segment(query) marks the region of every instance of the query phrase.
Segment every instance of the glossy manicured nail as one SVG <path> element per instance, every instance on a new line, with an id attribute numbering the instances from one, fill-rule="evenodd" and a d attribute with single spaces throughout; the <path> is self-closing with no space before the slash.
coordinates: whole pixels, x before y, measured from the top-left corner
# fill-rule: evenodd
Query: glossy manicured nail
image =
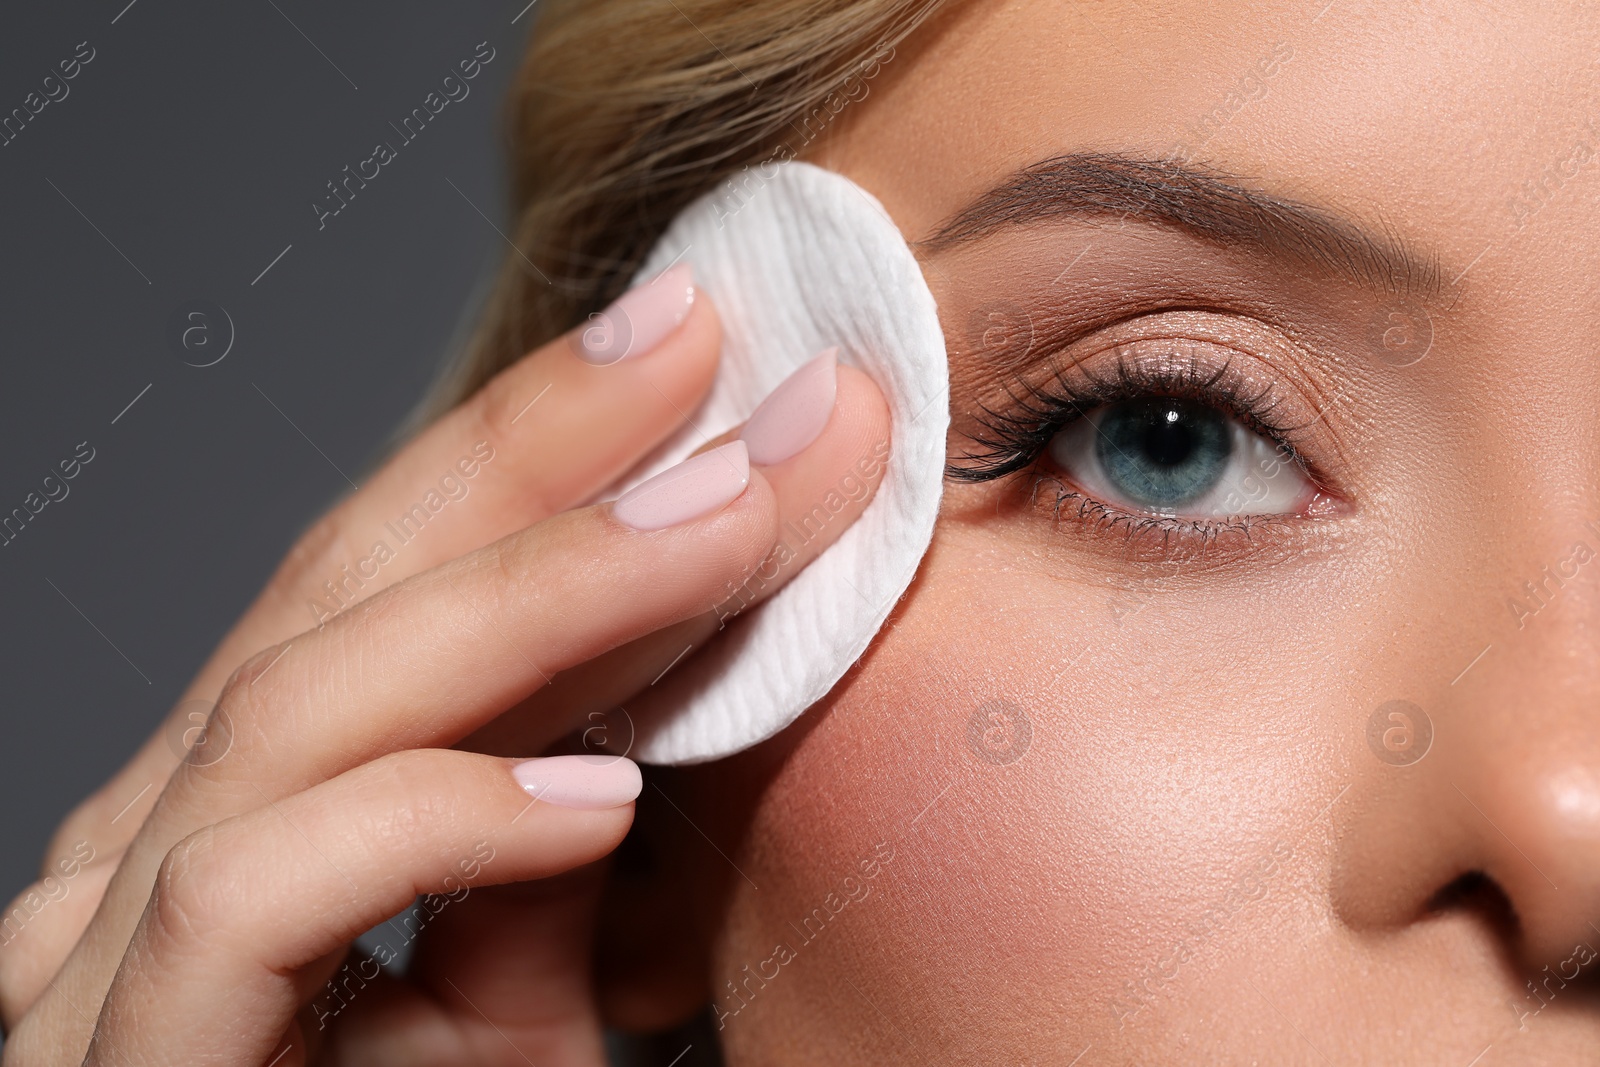
<path id="1" fill-rule="evenodd" d="M 831 417 L 837 393 L 837 347 L 825 350 L 795 371 L 761 402 L 740 434 L 748 448 L 750 461 L 763 466 L 779 463 L 797 454 L 817 439 Z"/>
<path id="2" fill-rule="evenodd" d="M 629 527 L 645 531 L 659 530 L 697 518 L 723 507 L 741 494 L 749 482 L 749 457 L 744 441 L 735 441 L 684 461 L 629 490 L 612 505 L 612 516 Z"/>
<path id="3" fill-rule="evenodd" d="M 569 808 L 590 810 L 614 808 L 633 801 L 642 790 L 642 776 L 637 764 L 622 756 L 585 754 L 537 758 L 516 764 L 511 771 L 520 786 L 537 800 Z"/>
<path id="4" fill-rule="evenodd" d="M 596 365 L 608 365 L 649 352 L 682 324 L 694 303 L 695 291 L 691 265 L 680 262 L 651 280 L 628 291 L 604 310 L 591 316 L 585 326 L 574 335 L 574 350 L 581 360 Z"/>

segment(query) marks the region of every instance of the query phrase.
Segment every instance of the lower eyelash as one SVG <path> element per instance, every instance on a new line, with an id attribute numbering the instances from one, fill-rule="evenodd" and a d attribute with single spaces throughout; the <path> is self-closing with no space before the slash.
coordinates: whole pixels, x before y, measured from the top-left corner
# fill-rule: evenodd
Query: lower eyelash
<path id="1" fill-rule="evenodd" d="M 1070 519 L 1094 531 L 1120 531 L 1131 545 L 1149 537 L 1160 535 L 1160 555 L 1170 556 L 1176 547 L 1185 555 L 1198 554 L 1224 537 L 1239 537 L 1248 542 L 1255 533 L 1290 528 L 1289 517 L 1272 515 L 1242 515 L 1219 519 L 1189 519 L 1138 514 L 1123 511 L 1078 491 L 1056 476 L 1036 469 L 1028 475 L 1031 485 L 1028 495 L 1033 505 L 1040 506 L 1041 491 L 1055 498 L 1048 505 L 1056 522 L 1063 523 L 1063 512 L 1075 512 Z"/>

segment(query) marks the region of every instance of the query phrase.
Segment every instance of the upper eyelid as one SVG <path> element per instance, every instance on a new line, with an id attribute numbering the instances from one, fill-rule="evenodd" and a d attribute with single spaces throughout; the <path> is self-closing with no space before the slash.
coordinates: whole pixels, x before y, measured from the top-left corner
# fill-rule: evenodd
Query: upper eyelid
<path id="1" fill-rule="evenodd" d="M 1228 367 L 1212 368 L 1215 372 L 1185 380 L 1181 375 L 1131 371 L 1127 362 L 1118 360 L 1115 382 L 1108 382 L 1083 371 L 1092 386 L 1088 389 L 1069 383 L 1067 373 L 1082 369 L 1083 360 L 1077 360 L 1069 367 L 1057 369 L 1052 381 L 1059 392 L 1052 392 L 1050 385 L 1032 383 L 1020 378 L 1010 383 L 1027 395 L 1018 399 L 1015 388 L 1007 390 L 1017 409 L 1009 413 L 985 407 L 979 422 L 988 435 L 965 434 L 968 440 L 987 451 L 960 457 L 979 461 L 979 466 L 959 466 L 954 460 L 946 464 L 946 476 L 959 481 L 988 481 L 1028 468 L 1038 461 L 1054 436 L 1106 404 L 1155 394 L 1159 391 L 1212 403 L 1251 430 L 1272 440 L 1312 481 L 1322 481 L 1293 440 L 1296 428 L 1274 424 L 1268 415 L 1278 402 L 1262 403 L 1274 393 L 1270 382 L 1249 397 L 1233 385 L 1221 385 L 1228 377 Z"/>
<path id="2" fill-rule="evenodd" d="M 1040 410 L 1027 411 L 1029 394 L 1056 382 L 1083 383 L 1112 376 L 1101 364 L 1107 357 L 1163 369 L 1167 378 L 1178 374 L 1191 386 L 1208 375 L 1216 378 L 1211 391 L 1194 390 L 1187 394 L 1214 398 L 1216 385 L 1237 399 L 1271 393 L 1268 402 L 1220 405 L 1263 436 L 1288 445 L 1303 473 L 1333 496 L 1344 496 L 1344 483 L 1358 479 L 1353 434 L 1361 435 L 1363 423 L 1344 401 L 1362 391 L 1363 367 L 1349 364 L 1339 350 L 1312 343 L 1287 324 L 1234 308 L 1188 304 L 1149 309 L 1081 330 L 1045 312 L 1008 305 L 1043 328 L 1025 331 L 1026 350 L 1020 354 L 1009 348 L 987 358 L 987 368 L 967 380 L 968 412 L 956 413 L 955 432 L 960 434 L 964 417 L 994 446 L 995 430 L 1041 417 Z M 946 473 L 954 479 L 975 480 L 973 461 L 990 468 L 997 453 L 967 432 L 963 445 L 953 443 Z M 1006 471 L 990 471 L 988 478 L 1022 469 L 1027 463 L 1013 460 Z M 1045 435 L 1038 434 L 1034 450 L 1042 447 Z"/>
<path id="3" fill-rule="evenodd" d="M 1362 365 L 1348 364 L 1339 348 L 1311 339 L 1293 323 L 1253 310 L 1188 301 L 1140 310 L 1086 326 L 1051 309 L 1009 304 L 1010 314 L 1026 325 L 1023 351 L 1015 352 L 1011 342 L 984 357 L 988 370 L 1009 380 L 1049 374 L 1093 364 L 1104 352 L 1157 347 L 1202 348 L 1212 352 L 1227 351 L 1229 360 L 1254 368 L 1253 375 L 1276 383 L 1307 425 L 1335 407 L 1364 377 Z M 1338 428 L 1330 423 L 1334 447 L 1344 451 Z"/>
<path id="4" fill-rule="evenodd" d="M 1276 396 L 1273 383 L 1265 383 L 1252 395 L 1248 395 L 1228 377 L 1232 361 L 1226 361 L 1208 377 L 1180 378 L 1176 375 L 1168 382 L 1155 384 L 1178 389 L 1181 395 L 1193 395 L 1202 399 L 1218 399 L 1244 421 L 1256 423 L 1269 437 L 1285 437 L 1294 432 L 1293 427 L 1277 424 L 1269 415 L 1280 402 L 1276 399 L 1264 405 L 1263 399 Z M 1107 399 L 1100 400 L 1102 404 L 1111 402 L 1124 390 L 1131 394 L 1145 395 L 1137 392 L 1141 386 L 1147 387 L 1151 384 L 1149 376 L 1142 380 L 1128 372 L 1128 364 L 1120 359 L 1116 366 L 1119 382 L 1108 387 L 1086 371 L 1082 372 L 1107 392 Z M 1074 363 L 1074 369 L 1081 369 L 1083 360 Z"/>

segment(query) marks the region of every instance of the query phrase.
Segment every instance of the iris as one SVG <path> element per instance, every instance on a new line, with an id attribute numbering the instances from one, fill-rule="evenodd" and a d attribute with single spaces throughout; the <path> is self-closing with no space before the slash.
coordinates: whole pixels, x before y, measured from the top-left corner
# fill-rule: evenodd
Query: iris
<path id="1" fill-rule="evenodd" d="M 1099 421 L 1095 453 L 1110 485 L 1138 504 L 1159 511 L 1172 511 L 1190 503 L 1214 488 L 1227 469 L 1233 452 L 1233 436 L 1228 418 L 1212 407 L 1178 398 L 1157 397 L 1110 404 Z"/>

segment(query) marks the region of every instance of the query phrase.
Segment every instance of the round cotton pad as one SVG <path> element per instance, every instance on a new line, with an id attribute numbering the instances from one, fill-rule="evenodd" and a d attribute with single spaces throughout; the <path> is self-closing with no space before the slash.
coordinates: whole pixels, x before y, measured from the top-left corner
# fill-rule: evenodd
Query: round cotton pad
<path id="1" fill-rule="evenodd" d="M 790 373 L 828 346 L 839 345 L 841 359 L 870 375 L 884 392 L 890 409 L 892 441 L 885 477 L 863 514 L 838 540 L 770 599 L 736 619 L 713 642 L 658 681 L 650 715 L 637 721 L 632 757 L 651 763 L 696 763 L 726 756 L 773 736 L 829 691 L 864 651 L 910 583 L 931 540 L 940 500 L 948 419 L 948 362 L 934 299 L 904 238 L 877 200 L 844 177 L 808 164 L 784 162 L 746 171 L 737 187 L 730 184 L 684 209 L 646 260 L 638 277 L 648 279 L 675 262 L 692 262 L 696 284 L 713 300 L 722 321 L 724 341 L 718 379 L 687 425 L 628 480 L 630 486 L 682 459 L 711 438 L 741 423 Z"/>

